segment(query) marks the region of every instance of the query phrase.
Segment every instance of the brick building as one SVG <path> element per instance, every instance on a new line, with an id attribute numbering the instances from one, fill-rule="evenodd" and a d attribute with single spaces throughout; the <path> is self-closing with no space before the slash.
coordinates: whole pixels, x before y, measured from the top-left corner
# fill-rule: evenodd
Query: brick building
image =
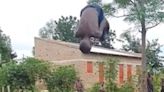
<path id="1" fill-rule="evenodd" d="M 35 58 L 36 58 L 48 61 L 55 64 L 62 65 L 73 65 L 79 74 L 80 78 L 82 79 L 85 86 L 88 87 L 97 82 L 104 81 L 104 69 L 103 64 L 101 64 L 97 65 L 96 62 L 101 62 L 107 58 L 116 58 L 119 60 L 118 69 L 118 74 L 117 83 L 122 83 L 122 82 L 127 80 L 129 76 L 134 75 L 135 75 L 138 68 L 141 64 L 141 54 L 131 53 L 126 52 L 122 51 L 113 50 L 95 46 L 92 47 L 91 52 L 90 54 L 83 54 L 79 49 L 79 45 L 74 43 L 65 42 L 57 40 L 50 40 L 39 38 L 35 38 L 35 50 L 34 48 L 35 55 L 34 53 Z"/>

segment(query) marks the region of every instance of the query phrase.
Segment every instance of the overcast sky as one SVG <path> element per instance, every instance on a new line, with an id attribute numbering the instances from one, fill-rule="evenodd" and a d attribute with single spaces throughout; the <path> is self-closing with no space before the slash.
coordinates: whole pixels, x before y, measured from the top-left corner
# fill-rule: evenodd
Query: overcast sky
<path id="1" fill-rule="evenodd" d="M 20 59 L 23 55 L 28 56 L 32 56 L 32 48 L 34 45 L 34 37 L 38 37 L 38 35 L 39 29 L 45 25 L 48 20 L 52 19 L 56 20 L 61 16 L 68 16 L 70 15 L 75 16 L 79 18 L 80 12 L 80 11 L 86 4 L 87 0 L 0 0 L 0 26 L 6 35 L 10 36 L 12 42 L 12 46 L 13 50 L 17 52 L 18 56 Z M 164 30 L 164 25 L 162 24 L 157 27 L 153 29 L 148 32 L 147 37 L 149 39 L 153 39 L 158 38 L 160 43 L 160 44 L 164 44 L 164 33 L 163 28 Z M 128 29 L 129 25 L 122 21 L 120 20 L 122 19 L 109 18 L 111 29 L 116 30 L 117 35 L 120 36 L 118 35 L 124 31 L 124 30 Z"/>

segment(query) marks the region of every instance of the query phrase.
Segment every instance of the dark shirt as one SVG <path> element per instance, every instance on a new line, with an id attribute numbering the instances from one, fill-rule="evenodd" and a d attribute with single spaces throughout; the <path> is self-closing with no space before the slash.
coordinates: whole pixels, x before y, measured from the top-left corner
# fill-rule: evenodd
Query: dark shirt
<path id="1" fill-rule="evenodd" d="M 98 23 L 99 27 L 102 21 L 105 17 L 104 18 L 104 13 L 102 9 L 99 5 L 95 4 L 91 5 L 88 5 L 81 10 L 80 17 L 82 15 L 83 11 L 87 8 L 92 7 L 90 8 L 95 8 L 98 13 Z"/>
<path id="2" fill-rule="evenodd" d="M 99 5 L 95 4 L 91 5 L 88 5 L 81 10 L 80 16 L 81 16 L 83 12 L 86 8 L 91 8 L 89 7 L 94 8 L 95 8 L 98 13 L 98 24 L 100 28 L 100 25 L 104 18 L 105 18 L 104 13 L 102 9 Z M 109 34 L 109 27 L 107 27 L 103 29 L 103 32 L 101 38 L 100 36 L 100 41 L 104 41 L 105 39 L 105 35 L 108 34 Z M 107 24 L 109 25 L 108 22 Z"/>

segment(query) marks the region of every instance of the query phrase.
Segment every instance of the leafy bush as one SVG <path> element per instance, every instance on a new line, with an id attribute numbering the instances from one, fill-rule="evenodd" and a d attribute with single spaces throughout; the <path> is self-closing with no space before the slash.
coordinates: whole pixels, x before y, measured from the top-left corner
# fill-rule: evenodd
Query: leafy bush
<path id="1" fill-rule="evenodd" d="M 89 89 L 89 92 L 99 92 L 100 87 L 99 84 L 100 83 L 95 83 L 91 89 Z"/>
<path id="2" fill-rule="evenodd" d="M 63 67 L 58 67 L 57 69 L 52 72 L 52 73 L 46 81 L 49 92 L 73 92 L 73 88 L 75 81 L 76 77 L 76 73 L 75 69 L 71 66 L 61 66 Z"/>
<path id="3" fill-rule="evenodd" d="M 31 89 L 32 87 L 33 84 L 34 86 L 35 82 L 36 81 L 30 80 L 30 78 L 25 68 L 26 67 L 24 67 L 20 65 L 16 65 L 16 66 L 9 67 L 8 73 L 6 74 L 8 74 L 7 79 L 8 84 L 10 84 L 10 85 L 13 90 L 16 89 Z"/>
<path id="4" fill-rule="evenodd" d="M 51 72 L 49 64 L 43 61 L 33 58 L 29 58 L 25 59 L 25 62 L 22 62 L 21 65 L 25 67 L 27 72 L 28 73 L 30 78 L 33 79 L 35 80 L 33 81 L 38 80 L 38 78 L 41 79 L 45 79 L 50 73 Z"/>
<path id="5" fill-rule="evenodd" d="M 134 92 L 134 88 L 132 84 L 127 82 L 127 83 L 124 84 L 120 87 L 118 92 Z"/>
<path id="6" fill-rule="evenodd" d="M 108 58 L 105 62 L 104 60 L 105 70 L 105 79 L 106 81 L 105 86 L 106 84 L 105 88 L 107 92 L 117 92 L 118 90 L 117 84 L 115 83 L 117 76 L 117 71 L 118 73 L 117 68 L 117 66 L 119 61 L 117 59 L 113 58 Z"/>
<path id="7" fill-rule="evenodd" d="M 70 66 L 64 66 L 56 68 L 53 71 L 52 69 L 48 63 L 46 63 L 43 61 L 33 58 L 26 58 L 24 61 L 19 64 L 13 63 L 12 62 L 8 63 L 0 69 L 0 86 L 5 86 L 10 85 L 12 92 L 15 90 L 16 91 L 21 90 L 19 89 L 26 90 L 30 90 L 34 92 L 35 86 L 35 84 L 38 79 L 42 79 L 45 81 L 50 92 L 73 92 L 73 85 L 75 81 L 76 77 L 76 73 L 74 68 Z"/>
<path id="8" fill-rule="evenodd" d="M 154 74 L 153 77 L 153 82 L 154 92 L 160 92 L 161 86 L 161 79 L 164 78 L 164 73 L 162 71 L 158 74 Z"/>
<path id="9" fill-rule="evenodd" d="M 4 64 L 4 66 L 0 68 L 0 87 L 8 85 L 7 78 L 8 73 L 7 75 L 9 69 L 7 68 L 16 66 L 16 63 L 8 62 L 8 64 L 7 62 L 5 66 Z"/>
<path id="10" fill-rule="evenodd" d="M 11 62 L 5 64 L 0 70 L 0 86 L 3 86 L 10 85 L 12 91 L 15 90 L 19 91 L 17 90 L 21 89 L 26 90 L 30 90 L 34 91 L 35 87 L 35 83 L 38 78 L 46 78 L 47 76 L 50 72 L 50 70 L 48 64 L 45 63 L 39 60 L 32 58 L 29 58 L 25 59 L 23 63 L 18 64 Z"/>

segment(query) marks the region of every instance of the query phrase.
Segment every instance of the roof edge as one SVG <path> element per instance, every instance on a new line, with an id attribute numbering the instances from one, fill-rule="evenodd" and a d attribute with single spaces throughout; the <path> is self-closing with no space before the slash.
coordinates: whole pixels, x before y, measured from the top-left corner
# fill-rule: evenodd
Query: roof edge
<path id="1" fill-rule="evenodd" d="M 92 46 L 91 51 L 91 53 L 101 54 L 108 55 L 120 56 L 129 57 L 141 58 L 141 53 L 134 53 L 123 51 L 112 49 L 105 48 L 97 46 Z M 33 39 L 38 40 L 40 40 L 45 41 L 50 43 L 54 43 L 52 44 L 56 43 L 57 44 L 66 46 L 72 48 L 79 49 L 79 44 L 77 43 L 66 42 L 59 40 L 55 40 L 43 38 L 36 37 Z"/>
<path id="2" fill-rule="evenodd" d="M 65 46 L 78 49 L 79 47 L 80 46 L 76 43 L 66 42 L 59 40 L 55 40 L 43 38 L 35 37 L 35 39 L 45 41 L 51 43 L 55 43 L 61 45 L 65 45 Z"/>

